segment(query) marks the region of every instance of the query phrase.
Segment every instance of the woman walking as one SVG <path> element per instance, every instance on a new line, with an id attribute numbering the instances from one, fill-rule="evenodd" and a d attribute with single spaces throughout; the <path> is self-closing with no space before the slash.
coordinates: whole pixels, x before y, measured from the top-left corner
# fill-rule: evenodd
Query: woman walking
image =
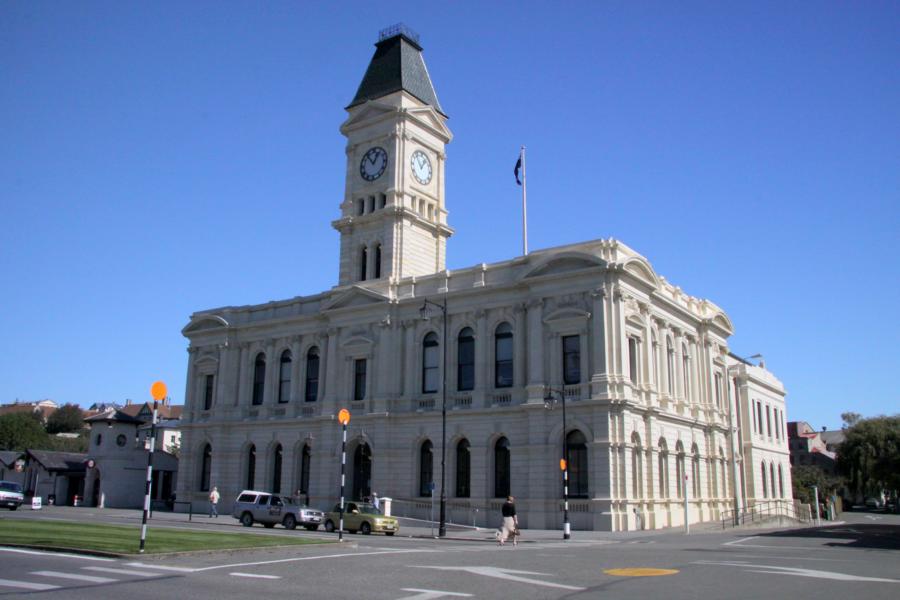
<path id="1" fill-rule="evenodd" d="M 513 544 L 517 545 L 517 537 L 518 523 L 515 505 L 513 496 L 508 496 L 506 501 L 503 505 L 501 510 L 503 519 L 502 527 L 498 533 L 498 545 L 503 546 L 507 538 L 511 535 L 513 536 Z"/>

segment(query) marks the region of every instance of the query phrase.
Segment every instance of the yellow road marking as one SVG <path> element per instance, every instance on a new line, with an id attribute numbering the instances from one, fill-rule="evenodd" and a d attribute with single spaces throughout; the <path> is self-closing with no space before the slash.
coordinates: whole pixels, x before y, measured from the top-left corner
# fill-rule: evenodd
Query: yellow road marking
<path id="1" fill-rule="evenodd" d="M 675 569 L 643 568 L 622 568 L 618 569 L 608 569 L 604 570 L 604 573 L 609 575 L 627 577 L 646 577 L 663 576 L 677 574 L 679 571 Z"/>

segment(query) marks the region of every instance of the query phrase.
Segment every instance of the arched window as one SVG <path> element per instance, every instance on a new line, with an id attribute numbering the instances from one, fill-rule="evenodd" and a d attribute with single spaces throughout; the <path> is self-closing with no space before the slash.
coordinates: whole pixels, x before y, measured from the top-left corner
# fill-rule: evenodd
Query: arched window
<path id="1" fill-rule="evenodd" d="M 698 447 L 695 443 L 692 447 L 692 490 L 695 498 L 699 498 L 702 491 L 700 477 L 700 456 Z"/>
<path id="2" fill-rule="evenodd" d="M 782 466 L 783 465 L 779 464 L 778 469 L 778 477 L 780 497 L 783 498 L 785 497 L 784 488 L 784 484 Z"/>
<path id="3" fill-rule="evenodd" d="M 676 495 L 679 499 L 683 498 L 686 491 L 685 472 L 685 455 L 682 443 L 679 441 L 676 445 Z"/>
<path id="4" fill-rule="evenodd" d="M 494 497 L 500 498 L 504 498 L 510 495 L 510 445 L 507 437 L 502 437 L 495 443 L 494 450 Z"/>
<path id="5" fill-rule="evenodd" d="M 254 373 L 252 393 L 252 405 L 259 405 L 263 404 L 265 381 L 266 361 L 264 353 L 259 353 L 256 357 L 254 365 Z"/>
<path id="6" fill-rule="evenodd" d="M 422 393 L 432 393 L 437 392 L 438 388 L 439 374 L 439 347 L 437 335 L 432 331 L 425 336 L 423 343 L 422 370 Z"/>
<path id="7" fill-rule="evenodd" d="M 283 455 L 282 446 L 278 443 L 273 451 L 272 472 L 272 493 L 281 493 L 282 467 Z"/>
<path id="8" fill-rule="evenodd" d="M 212 458 L 211 453 L 211 446 L 207 443 L 202 450 L 200 486 L 200 491 L 210 491 L 211 467 L 211 462 Z"/>
<path id="9" fill-rule="evenodd" d="M 674 351 L 672 345 L 671 338 L 667 342 L 667 393 L 674 398 L 675 393 L 674 378 Z"/>
<path id="10" fill-rule="evenodd" d="M 303 494 L 309 494 L 309 484 L 311 465 L 311 449 L 308 444 L 304 444 L 301 455 L 301 461 L 299 483 L 298 490 Z"/>
<path id="11" fill-rule="evenodd" d="M 353 478 L 352 499 L 359 500 L 371 496 L 371 492 L 372 452 L 370 446 L 364 442 L 359 444 L 354 452 L 353 467 Z"/>
<path id="12" fill-rule="evenodd" d="M 461 497 L 466 498 L 470 497 L 470 481 L 471 477 L 470 464 L 470 445 L 467 440 L 463 439 L 457 443 L 456 450 L 456 497 Z"/>
<path id="13" fill-rule="evenodd" d="M 658 452 L 658 476 L 659 492 L 660 498 L 669 498 L 670 493 L 669 484 L 669 478 L 668 469 L 669 469 L 667 444 L 664 438 L 660 438 Z"/>
<path id="14" fill-rule="evenodd" d="M 255 489 L 256 452 L 255 445 L 251 445 L 248 449 L 247 454 L 246 483 L 245 489 Z"/>
<path id="15" fill-rule="evenodd" d="M 776 497 L 776 488 L 775 469 L 774 462 L 769 465 L 770 474 L 771 488 L 770 486 L 771 491 L 771 495 L 773 498 Z"/>
<path id="16" fill-rule="evenodd" d="M 365 281 L 367 276 L 368 249 L 364 245 L 360 250 L 359 275 L 359 281 Z"/>
<path id="17" fill-rule="evenodd" d="M 686 402 L 690 397 L 690 383 L 691 379 L 690 374 L 690 358 L 687 346 L 683 344 L 682 349 L 683 384 L 683 396 Z"/>
<path id="18" fill-rule="evenodd" d="M 459 333 L 457 345 L 458 354 L 457 359 L 457 389 L 460 391 L 469 391 L 474 389 L 475 371 L 475 343 L 473 330 L 467 326 Z"/>
<path id="19" fill-rule="evenodd" d="M 286 350 L 281 354 L 280 363 L 279 390 L 278 399 L 278 403 L 288 403 L 291 399 L 291 381 L 292 355 L 290 350 Z"/>
<path id="20" fill-rule="evenodd" d="M 375 272 L 374 277 L 377 279 L 381 277 L 382 267 L 382 247 L 380 243 L 375 246 L 375 261 L 374 268 Z"/>
<path id="21" fill-rule="evenodd" d="M 495 387 L 500 388 L 511 387 L 513 383 L 513 333 L 512 328 L 509 323 L 504 322 L 497 326 L 495 333 Z"/>
<path id="22" fill-rule="evenodd" d="M 305 402 L 313 402 L 317 401 L 319 377 L 319 353 L 317 347 L 312 347 L 307 351 L 306 369 Z"/>
<path id="23" fill-rule="evenodd" d="M 762 488 L 763 498 L 768 498 L 767 475 L 766 466 L 763 461 L 761 464 L 761 470 Z"/>
<path id="24" fill-rule="evenodd" d="M 632 449 L 632 496 L 635 500 L 643 498 L 643 456 L 642 458 L 643 451 L 639 434 L 635 432 L 631 435 Z"/>
<path id="25" fill-rule="evenodd" d="M 433 475 L 433 446 L 430 440 L 426 440 L 420 445 L 419 460 L 419 466 L 420 470 L 419 481 L 419 496 L 427 497 L 432 495 Z"/>
<path id="26" fill-rule="evenodd" d="M 579 430 L 573 430 L 567 434 L 566 441 L 568 460 L 569 497 L 576 498 L 587 498 L 589 494 L 589 483 L 588 460 L 587 445 L 585 436 Z"/>

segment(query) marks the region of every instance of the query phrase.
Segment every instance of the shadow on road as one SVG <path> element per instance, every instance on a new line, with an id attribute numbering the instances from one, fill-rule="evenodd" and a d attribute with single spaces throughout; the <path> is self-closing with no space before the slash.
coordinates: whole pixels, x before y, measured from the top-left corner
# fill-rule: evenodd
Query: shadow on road
<path id="1" fill-rule="evenodd" d="M 900 550 L 900 525 L 862 524 L 857 523 L 815 528 L 808 528 L 780 531 L 762 534 L 757 537 L 764 538 L 798 538 L 825 539 L 832 540 L 822 545 L 833 547 L 890 550 Z M 833 541 L 837 538 L 848 540 L 844 542 Z"/>

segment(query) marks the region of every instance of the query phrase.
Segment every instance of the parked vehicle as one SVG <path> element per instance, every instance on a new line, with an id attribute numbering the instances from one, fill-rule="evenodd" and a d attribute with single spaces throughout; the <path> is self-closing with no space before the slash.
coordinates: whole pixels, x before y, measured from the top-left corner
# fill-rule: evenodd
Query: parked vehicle
<path id="1" fill-rule="evenodd" d="M 0 481 L 0 507 L 4 507 L 15 511 L 24 501 L 24 495 L 22 486 L 16 482 L 6 481 Z"/>
<path id="2" fill-rule="evenodd" d="M 396 518 L 383 515 L 380 509 L 370 503 L 356 502 L 346 502 L 343 516 L 345 529 L 351 533 L 359 532 L 365 535 L 375 532 L 382 532 L 388 536 L 393 536 L 399 529 L 399 523 Z M 340 505 L 336 504 L 332 511 L 327 514 L 325 521 L 325 530 L 331 532 L 338 528 L 340 520 Z"/>
<path id="3" fill-rule="evenodd" d="M 251 490 L 243 490 L 233 504 L 232 516 L 240 521 L 243 526 L 250 527 L 257 521 L 267 528 L 271 528 L 280 523 L 287 529 L 294 530 L 298 525 L 314 532 L 324 520 L 323 512 L 298 503 L 292 497 Z"/>

